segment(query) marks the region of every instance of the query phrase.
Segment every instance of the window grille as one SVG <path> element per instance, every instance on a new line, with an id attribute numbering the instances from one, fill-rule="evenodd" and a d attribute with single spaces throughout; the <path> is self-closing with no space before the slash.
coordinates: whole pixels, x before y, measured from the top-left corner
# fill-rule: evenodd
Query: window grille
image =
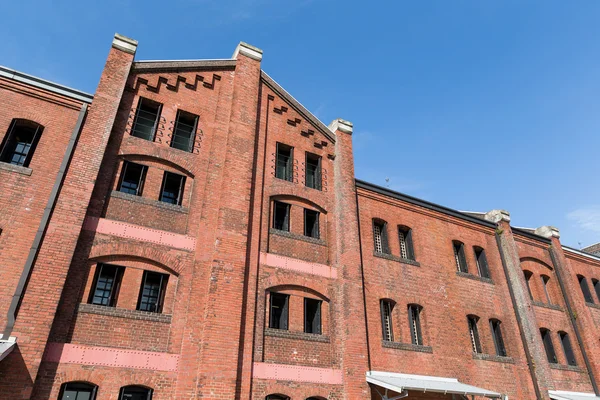
<path id="1" fill-rule="evenodd" d="M 540 332 L 544 346 L 547 357 L 548 362 L 553 363 L 557 363 L 557 358 L 553 345 L 550 332 L 548 329 L 542 328 Z"/>
<path id="2" fill-rule="evenodd" d="M 458 241 L 454 241 L 453 244 L 454 253 L 457 270 L 460 272 L 468 273 L 468 268 L 465 255 L 464 249 L 464 245 L 463 243 Z"/>
<path id="3" fill-rule="evenodd" d="M 319 218 L 320 214 L 319 212 L 307 209 L 304 209 L 304 235 L 310 237 L 318 239 L 320 237 L 319 226 Z"/>
<path id="4" fill-rule="evenodd" d="M 387 223 L 383 221 L 373 219 L 373 228 L 374 248 L 375 252 L 380 253 L 389 254 L 390 252 L 387 237 Z"/>
<path id="5" fill-rule="evenodd" d="M 165 171 L 162 184 L 161 190 L 160 201 L 176 205 L 182 205 L 183 192 L 184 190 L 186 177 L 181 175 Z"/>
<path id="6" fill-rule="evenodd" d="M 143 139 L 150 141 L 154 141 L 155 134 L 157 129 L 162 108 L 162 104 L 142 97 L 139 97 L 138 105 L 132 126 L 131 135 Z"/>
<path id="7" fill-rule="evenodd" d="M 385 300 L 381 300 L 380 305 L 382 325 L 383 341 L 393 341 L 392 314 L 391 315 L 393 306 L 391 301 Z"/>
<path id="8" fill-rule="evenodd" d="M 290 227 L 289 225 L 290 211 L 290 206 L 289 204 L 277 201 L 274 201 L 273 222 L 273 228 L 279 230 L 285 231 L 289 231 Z"/>
<path id="9" fill-rule="evenodd" d="M 270 304 L 269 327 L 275 329 L 287 330 L 288 328 L 289 295 L 278 293 L 270 292 Z"/>
<path id="10" fill-rule="evenodd" d="M 147 170 L 147 166 L 142 165 L 131 162 L 125 161 L 123 166 L 119 188 L 120 193 L 121 192 L 138 196 L 141 196 Z"/>
<path id="11" fill-rule="evenodd" d="M 281 143 L 277 143 L 276 166 L 276 177 L 283 180 L 292 181 L 293 179 L 293 147 L 285 145 Z"/>
<path id="12" fill-rule="evenodd" d="M 317 155 L 306 152 L 306 168 L 305 185 L 310 188 L 313 188 L 318 190 L 322 190 L 321 164 L 321 157 Z"/>
<path id="13" fill-rule="evenodd" d="M 569 337 L 569 335 L 565 332 L 560 331 L 562 332 L 558 332 L 559 336 L 568 365 L 574 366 L 578 365 L 577 364 L 571 343 Z"/>
<path id="14" fill-rule="evenodd" d="M 501 328 L 501 322 L 496 319 L 490 319 L 490 326 L 493 340 L 496 352 L 496 355 L 501 356 L 507 356 L 507 354 L 502 335 Z"/>
<path id="15" fill-rule="evenodd" d="M 199 116 L 195 115 L 181 110 L 178 110 L 172 138 L 170 145 L 171 147 L 188 152 L 192 152 L 193 150 Z"/>
<path id="16" fill-rule="evenodd" d="M 472 347 L 474 353 L 482 353 L 481 345 L 477 326 L 478 318 L 475 316 L 468 316 L 468 323 L 470 336 Z"/>
<path id="17" fill-rule="evenodd" d="M 400 257 L 404 259 L 415 260 L 413 244 L 412 235 L 412 229 L 405 226 L 398 226 L 398 232 L 400 248 Z"/>
<path id="18" fill-rule="evenodd" d="M 154 272 L 144 271 L 142 281 L 142 285 L 138 302 L 137 310 L 152 312 L 161 313 L 163 305 L 166 286 L 168 279 L 168 275 Z"/>
<path id="19" fill-rule="evenodd" d="M 411 332 L 411 336 L 412 344 L 417 345 L 423 345 L 422 335 L 421 331 L 420 318 L 421 307 L 418 305 L 409 305 L 408 308 L 409 320 L 409 324 Z"/>
<path id="20" fill-rule="evenodd" d="M 322 334 L 321 317 L 321 311 L 322 301 L 308 298 L 304 298 L 304 333 Z"/>
<path id="21" fill-rule="evenodd" d="M 90 293 L 89 303 L 97 305 L 112 307 L 116 306 L 119 291 L 124 269 L 123 267 L 105 264 L 98 264 L 96 268 L 96 272 L 94 280 L 93 289 Z"/>
<path id="22" fill-rule="evenodd" d="M 22 119 L 13 119 L 0 149 L 0 161 L 19 166 L 28 167 L 43 130 L 43 127 L 35 122 Z"/>

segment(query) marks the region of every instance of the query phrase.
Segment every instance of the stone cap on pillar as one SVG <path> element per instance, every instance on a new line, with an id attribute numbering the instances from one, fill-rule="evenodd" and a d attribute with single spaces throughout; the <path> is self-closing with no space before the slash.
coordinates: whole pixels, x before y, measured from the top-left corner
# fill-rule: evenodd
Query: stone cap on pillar
<path id="1" fill-rule="evenodd" d="M 248 57 L 257 61 L 262 61 L 263 52 L 261 49 L 244 42 L 240 42 L 237 46 L 232 56 L 232 59 L 237 59 L 240 53 Z"/>
<path id="2" fill-rule="evenodd" d="M 353 124 L 349 121 L 338 118 L 333 121 L 332 122 L 329 126 L 328 128 L 334 133 L 339 130 L 340 131 L 348 134 L 352 134 L 353 130 Z"/>
<path id="3" fill-rule="evenodd" d="M 488 212 L 484 214 L 484 219 L 492 222 L 497 223 L 502 222 L 500 221 L 510 222 L 510 214 L 508 211 L 499 209 L 495 209 Z"/>
<path id="4" fill-rule="evenodd" d="M 537 235 L 550 239 L 554 237 L 558 239 L 560 236 L 559 229 L 555 227 L 551 226 L 542 226 L 535 229 L 534 233 Z"/>
<path id="5" fill-rule="evenodd" d="M 138 41 L 119 34 L 115 33 L 112 44 L 112 46 L 118 49 L 131 54 L 135 54 L 138 45 Z"/>

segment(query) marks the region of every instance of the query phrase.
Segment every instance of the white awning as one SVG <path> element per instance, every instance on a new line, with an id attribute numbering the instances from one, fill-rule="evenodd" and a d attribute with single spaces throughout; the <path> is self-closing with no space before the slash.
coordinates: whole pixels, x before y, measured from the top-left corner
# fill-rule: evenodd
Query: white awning
<path id="1" fill-rule="evenodd" d="M 472 395 L 492 398 L 502 398 L 502 394 L 459 382 L 457 379 L 439 377 L 415 375 L 394 373 L 375 371 L 368 371 L 366 376 L 367 382 L 395 392 L 401 393 L 406 390 L 410 391 L 429 392 L 434 392 L 448 394 Z"/>
<path id="2" fill-rule="evenodd" d="M 564 391 L 556 391 L 550 390 L 549 393 L 551 399 L 556 400 L 600 400 L 600 397 L 598 397 L 593 393 L 584 393 Z"/>
<path id="3" fill-rule="evenodd" d="M 0 361 L 4 359 L 13 349 L 16 344 L 15 340 L 14 339 L 10 340 L 11 339 L 7 340 L 0 340 Z"/>

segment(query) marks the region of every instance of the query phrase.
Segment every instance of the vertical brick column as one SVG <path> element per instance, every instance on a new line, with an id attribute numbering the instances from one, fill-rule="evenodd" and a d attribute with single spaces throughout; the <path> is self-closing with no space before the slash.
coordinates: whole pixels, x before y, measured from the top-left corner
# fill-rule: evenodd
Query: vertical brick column
<path id="1" fill-rule="evenodd" d="M 600 375 L 600 361 L 597 356 L 598 343 L 597 332 L 595 329 L 586 329 L 586 327 L 595 327 L 595 322 L 587 307 L 583 298 L 580 294 L 576 272 L 570 268 L 565 256 L 560 239 L 560 234 L 557 228 L 549 226 L 543 226 L 536 229 L 535 233 L 539 235 L 551 239 L 551 245 L 549 250 L 560 285 L 569 314 L 569 318 L 576 334 L 577 343 L 581 351 L 585 358 L 586 369 L 590 372 L 590 379 L 598 396 L 598 387 L 597 380 Z"/>
<path id="2" fill-rule="evenodd" d="M 335 345 L 341 355 L 345 393 L 346 399 L 369 398 L 369 390 L 366 380 L 366 372 L 368 368 L 368 353 L 365 309 L 364 304 L 362 270 L 359 241 L 358 220 L 352 141 L 352 133 L 353 127 L 350 122 L 339 119 L 332 122 L 329 127 L 336 135 L 334 169 L 335 213 L 333 218 L 335 225 L 336 253 L 335 265 L 338 269 L 338 301 L 335 314 L 338 333 Z"/>
<path id="3" fill-rule="evenodd" d="M 0 398 L 24 399 L 30 398 L 38 369 L 43 355 L 71 261 L 98 173 L 137 46 L 137 42 L 119 35 L 115 35 L 104 69 L 86 120 L 60 190 L 55 206 L 23 296 L 14 327 L 11 335 L 17 338 L 18 348 L 0 365 Z"/>
<path id="4" fill-rule="evenodd" d="M 520 258 L 517 246 L 514 239 L 510 225 L 510 214 L 503 210 L 494 210 L 486 213 L 485 218 L 497 224 L 496 237 L 506 277 L 513 302 L 514 309 L 519 327 L 521 337 L 538 399 L 549 400 L 548 390 L 552 387 L 550 366 L 545 356 L 545 352 L 541 339 L 538 325 L 531 298 L 527 289 L 526 283 L 520 263 Z"/>

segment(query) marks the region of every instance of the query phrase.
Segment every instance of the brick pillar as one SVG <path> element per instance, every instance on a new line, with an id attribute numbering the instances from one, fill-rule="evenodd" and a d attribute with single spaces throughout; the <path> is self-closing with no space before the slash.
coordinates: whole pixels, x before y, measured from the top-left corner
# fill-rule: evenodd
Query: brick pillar
<path id="1" fill-rule="evenodd" d="M 484 215 L 487 220 L 497 223 L 496 237 L 506 277 L 513 302 L 514 309 L 521 337 L 538 399 L 549 400 L 548 390 L 552 388 L 550 365 L 545 356 L 545 352 L 541 338 L 537 321 L 531 298 L 527 289 L 525 278 L 520 263 L 520 258 L 517 246 L 514 239 L 510 225 L 510 216 L 508 212 L 501 210 L 493 210 Z"/>
<path id="2" fill-rule="evenodd" d="M 535 233 L 539 235 L 551 239 L 551 245 L 549 250 L 560 285 L 565 301 L 570 320 L 576 334 L 577 344 L 585 358 L 586 370 L 591 371 L 590 378 L 591 382 L 598 396 L 598 389 L 597 379 L 600 375 L 600 361 L 593 349 L 597 349 L 597 331 L 594 329 L 586 329 L 586 327 L 595 327 L 595 322 L 581 294 L 576 272 L 571 269 L 567 261 L 561 244 L 559 231 L 557 228 L 549 226 L 543 226 L 536 229 Z"/>
<path id="3" fill-rule="evenodd" d="M 0 365 L 0 398 L 26 399 L 31 397 L 35 380 L 62 292 L 67 274 L 98 173 L 137 46 L 137 42 L 119 35 L 115 35 L 100 81 L 61 188 L 55 206 L 23 296 L 11 336 L 16 337 L 18 348 Z"/>
<path id="4" fill-rule="evenodd" d="M 335 315 L 337 331 L 336 347 L 341 355 L 344 386 L 346 399 L 369 398 L 369 390 L 366 380 L 366 372 L 368 368 L 368 355 L 365 308 L 364 303 L 362 271 L 359 242 L 358 217 L 352 143 L 353 125 L 349 122 L 339 119 L 333 121 L 329 127 L 336 135 L 334 169 L 335 212 L 333 219 L 335 223 L 336 255 L 333 263 L 338 269 L 338 303 Z"/>

